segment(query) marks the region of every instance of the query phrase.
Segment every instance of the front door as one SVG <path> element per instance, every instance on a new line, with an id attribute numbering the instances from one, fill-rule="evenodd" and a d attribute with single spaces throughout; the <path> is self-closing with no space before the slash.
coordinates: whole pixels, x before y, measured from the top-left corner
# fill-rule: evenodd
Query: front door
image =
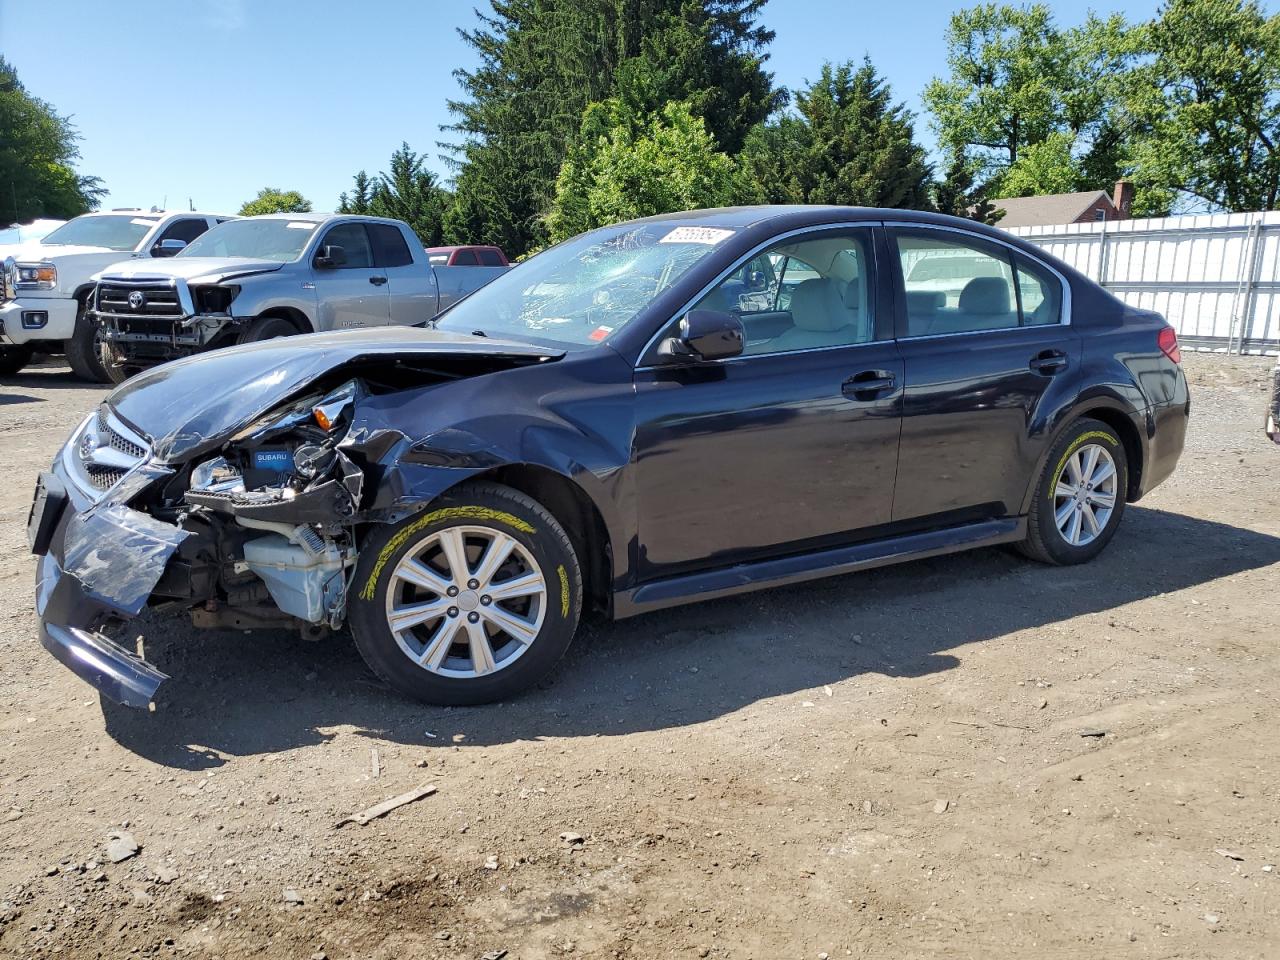
<path id="1" fill-rule="evenodd" d="M 1068 324 L 1065 282 L 1053 271 L 1012 248 L 962 231 L 912 226 L 889 228 L 895 249 L 894 265 L 898 284 L 899 344 L 905 364 L 902 439 L 893 518 L 897 522 L 921 527 L 1018 515 L 1047 440 L 1043 410 L 1056 409 L 1073 398 L 1081 356 L 1081 341 Z"/>
<path id="2" fill-rule="evenodd" d="M 326 246 L 342 248 L 345 262 L 338 266 L 312 269 L 317 297 L 318 330 L 330 330 L 351 327 L 386 325 L 390 320 L 388 283 L 385 269 L 376 266 L 371 243 L 364 224 L 358 222 L 338 223 L 329 229 L 320 241 L 320 249 Z"/>
<path id="3" fill-rule="evenodd" d="M 643 581 L 815 548 L 869 536 L 891 519 L 900 424 L 903 371 L 887 309 L 881 317 L 871 228 L 803 234 L 770 249 L 766 258 L 754 257 L 705 296 L 698 308 L 730 310 L 740 316 L 748 337 L 744 355 L 730 360 L 681 366 L 652 363 L 648 353 L 635 373 L 637 422 L 634 451 L 639 533 L 637 572 Z"/>

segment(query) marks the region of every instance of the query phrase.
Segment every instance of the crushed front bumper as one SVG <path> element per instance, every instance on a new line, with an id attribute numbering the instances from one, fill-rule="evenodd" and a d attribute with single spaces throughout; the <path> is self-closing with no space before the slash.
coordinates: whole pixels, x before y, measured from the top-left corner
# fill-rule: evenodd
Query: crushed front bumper
<path id="1" fill-rule="evenodd" d="M 38 554 L 36 601 L 41 643 L 54 657 L 109 698 L 127 706 L 146 708 L 167 676 L 108 637 L 102 630 L 107 623 L 135 617 L 142 611 L 173 554 L 189 533 L 112 501 L 90 502 L 68 484 L 66 475 L 56 465 L 52 474 L 41 474 L 28 527 L 29 538 Z"/>

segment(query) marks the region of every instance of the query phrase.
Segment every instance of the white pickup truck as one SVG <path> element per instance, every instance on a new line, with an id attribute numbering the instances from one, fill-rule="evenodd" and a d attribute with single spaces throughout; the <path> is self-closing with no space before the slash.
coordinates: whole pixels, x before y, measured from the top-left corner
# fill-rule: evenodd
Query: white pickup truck
<path id="1" fill-rule="evenodd" d="M 93 275 L 126 256 L 139 260 L 172 256 L 211 227 L 231 218 L 225 215 L 191 212 L 147 212 L 139 210 L 115 210 L 78 216 L 37 241 L 0 248 L 0 375 L 11 375 L 21 370 L 36 352 L 64 352 L 75 374 L 85 379 L 105 382 L 108 378 L 101 362 L 95 327 L 86 315 L 86 304 L 94 286 Z"/>

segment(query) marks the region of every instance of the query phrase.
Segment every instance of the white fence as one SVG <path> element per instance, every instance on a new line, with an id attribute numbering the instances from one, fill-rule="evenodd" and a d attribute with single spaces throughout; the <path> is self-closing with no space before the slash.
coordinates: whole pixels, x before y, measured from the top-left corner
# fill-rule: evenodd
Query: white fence
<path id="1" fill-rule="evenodd" d="M 1096 280 L 1129 304 L 1160 312 L 1175 328 L 1185 347 L 1241 353 L 1274 353 L 1280 350 L 1280 212 L 1212 215 L 1013 228 L 1008 231 L 1037 245 Z"/>

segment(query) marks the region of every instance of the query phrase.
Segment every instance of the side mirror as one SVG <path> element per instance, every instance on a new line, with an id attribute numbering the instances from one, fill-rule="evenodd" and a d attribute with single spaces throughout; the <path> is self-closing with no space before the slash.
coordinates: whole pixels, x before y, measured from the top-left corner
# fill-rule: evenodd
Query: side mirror
<path id="1" fill-rule="evenodd" d="M 341 245 L 323 245 L 315 259 L 315 267 L 323 269 L 334 269 L 344 267 L 347 262 L 345 250 Z"/>
<path id="2" fill-rule="evenodd" d="M 163 239 L 152 247 L 152 256 L 161 258 L 174 256 L 179 253 L 187 247 L 187 242 L 180 239 Z"/>
<path id="3" fill-rule="evenodd" d="M 667 339 L 659 346 L 658 355 L 673 361 L 683 360 L 701 362 L 724 359 L 742 355 L 745 343 L 745 333 L 740 319 L 734 314 L 714 310 L 696 309 L 691 311 L 680 321 L 678 335 Z"/>

